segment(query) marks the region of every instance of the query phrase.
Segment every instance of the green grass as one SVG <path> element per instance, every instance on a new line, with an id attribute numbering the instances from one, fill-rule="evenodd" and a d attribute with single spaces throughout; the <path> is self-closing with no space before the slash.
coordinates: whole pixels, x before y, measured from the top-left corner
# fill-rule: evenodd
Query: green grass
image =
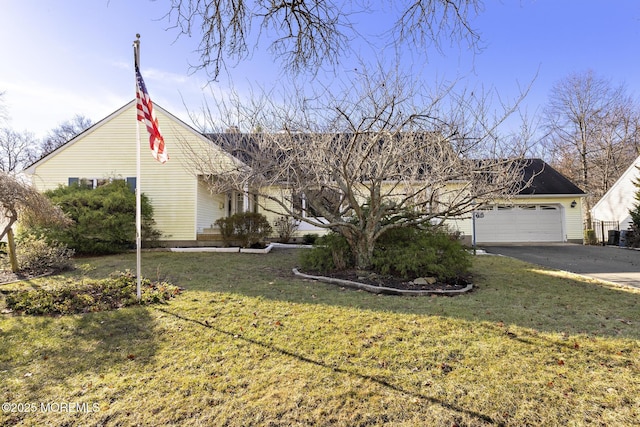
<path id="1" fill-rule="evenodd" d="M 268 255 L 152 252 L 142 254 L 145 277 L 166 280 L 186 288 L 183 294 L 165 305 L 61 317 L 0 316 L 0 395 L 3 402 L 36 404 L 38 411 L 29 413 L 0 412 L 0 425 L 266 425 L 273 426 L 310 425 L 367 426 L 594 425 L 633 426 L 640 418 L 640 292 L 567 275 L 561 276 L 509 258 L 485 256 L 474 259 L 475 291 L 457 297 L 412 297 L 380 296 L 295 278 L 290 271 L 296 264 L 296 251 L 277 250 Z M 136 265 L 132 255 L 77 260 L 84 267 L 61 276 L 2 286 L 0 290 L 39 287 L 70 278 L 101 277 Z M 42 412 L 39 404 L 77 403 L 97 412 Z"/>

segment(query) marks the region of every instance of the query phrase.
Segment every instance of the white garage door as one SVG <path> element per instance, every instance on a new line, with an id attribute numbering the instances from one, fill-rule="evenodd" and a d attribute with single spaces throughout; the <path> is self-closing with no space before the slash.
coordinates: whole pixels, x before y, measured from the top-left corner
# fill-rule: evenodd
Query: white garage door
<path id="1" fill-rule="evenodd" d="M 560 206 L 552 205 L 499 205 L 489 206 L 476 212 L 476 243 L 537 242 L 563 242 L 562 221 L 562 212 Z"/>

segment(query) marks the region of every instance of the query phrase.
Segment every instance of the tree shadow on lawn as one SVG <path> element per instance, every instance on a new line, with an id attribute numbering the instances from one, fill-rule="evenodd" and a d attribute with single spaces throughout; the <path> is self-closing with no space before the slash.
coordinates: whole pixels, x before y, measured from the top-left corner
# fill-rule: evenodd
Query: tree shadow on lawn
<path id="1" fill-rule="evenodd" d="M 640 339 L 640 291 L 607 285 L 602 282 L 577 276 L 558 277 L 548 274 L 538 266 L 507 257 L 475 256 L 473 270 L 473 292 L 455 296 L 427 296 L 413 297 L 381 295 L 347 289 L 334 285 L 296 277 L 291 269 L 299 266 L 298 257 L 300 249 L 276 249 L 267 254 L 182 253 L 160 252 L 143 254 L 143 271 L 147 277 L 160 277 L 189 290 L 230 293 L 292 303 L 346 307 L 367 310 L 431 316 L 443 316 L 496 324 L 515 325 L 544 332 L 567 334 L 584 334 L 607 337 Z M 93 264 L 108 264 L 107 270 L 101 266 L 95 271 L 103 275 L 115 268 L 122 271 L 135 266 L 135 257 L 129 255 L 102 258 Z"/>
<path id="2" fill-rule="evenodd" d="M 465 320 L 518 326 L 545 332 L 568 334 L 583 334 L 606 337 L 640 339 L 640 291 L 611 285 L 592 279 L 575 276 L 559 277 L 531 264 L 505 257 L 482 256 L 475 258 L 473 270 L 475 289 L 470 293 L 453 296 L 439 296 L 415 297 L 380 295 L 347 289 L 334 285 L 295 277 L 289 269 L 295 265 L 295 258 L 289 262 L 279 262 L 270 267 L 251 262 L 239 265 L 236 274 L 253 277 L 250 286 L 238 283 L 231 281 L 207 285 L 208 290 L 234 293 L 296 303 L 342 306 L 366 310 L 385 311 L 407 314 L 453 317 Z"/>
<path id="3" fill-rule="evenodd" d="M 54 317 L 44 316 L 15 316 L 3 319 L 0 323 L 0 377 L 6 386 L 6 392 L 11 393 L 10 380 L 27 383 L 22 386 L 29 391 L 30 396 L 20 396 L 27 401 L 36 401 L 51 395 L 50 390 L 63 385 L 66 390 L 77 392 L 83 382 L 91 383 L 91 379 L 111 371 L 127 372 L 126 366 L 153 358 L 157 348 L 154 323 L 148 308 L 132 307 L 113 311 Z"/>
<path id="4" fill-rule="evenodd" d="M 336 366 L 332 364 L 328 364 L 319 359 L 315 359 L 293 351 L 273 345 L 272 343 L 262 341 L 243 335 L 239 335 L 235 332 L 226 330 L 206 322 L 188 317 L 166 308 L 156 307 L 155 309 L 181 320 L 195 324 L 205 328 L 210 329 L 227 336 L 231 339 L 240 339 L 250 344 L 259 346 L 273 353 L 278 353 L 286 357 L 294 358 L 302 362 L 314 365 L 319 368 L 345 375 L 359 378 L 373 383 L 396 392 L 436 404 L 446 409 L 459 413 L 463 413 L 483 423 L 500 426 L 505 425 L 493 419 L 489 416 L 460 406 L 446 401 L 433 396 L 426 395 L 417 391 L 408 390 L 398 385 L 393 384 L 385 379 L 360 373 L 353 370 Z"/>

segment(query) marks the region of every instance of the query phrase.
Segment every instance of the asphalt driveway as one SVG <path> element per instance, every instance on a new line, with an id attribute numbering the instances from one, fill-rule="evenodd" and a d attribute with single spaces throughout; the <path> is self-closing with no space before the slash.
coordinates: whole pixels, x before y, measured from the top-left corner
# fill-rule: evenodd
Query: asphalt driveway
<path id="1" fill-rule="evenodd" d="M 489 253 L 504 255 L 549 268 L 566 271 L 624 285 L 640 288 L 640 251 L 610 246 L 588 246 L 573 244 L 551 244 L 547 245 L 526 245 L 488 246 L 483 248 Z"/>

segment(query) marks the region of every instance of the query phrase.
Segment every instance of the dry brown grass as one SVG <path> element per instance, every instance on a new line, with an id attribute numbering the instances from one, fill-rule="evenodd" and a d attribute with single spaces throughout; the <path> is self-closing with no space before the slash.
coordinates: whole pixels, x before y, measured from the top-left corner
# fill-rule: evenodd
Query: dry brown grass
<path id="1" fill-rule="evenodd" d="M 145 276 L 166 278 L 187 289 L 181 297 L 162 307 L 136 307 L 111 312 L 55 317 L 0 317 L 0 394 L 2 402 L 45 404 L 67 402 L 98 406 L 96 412 L 0 412 L 0 425 L 245 425 L 440 426 L 637 425 L 640 412 L 640 293 L 573 277 L 555 277 L 540 273 L 529 265 L 507 258 L 483 257 L 475 258 L 476 291 L 464 296 L 408 298 L 367 294 L 294 278 L 289 272 L 296 262 L 294 252 L 277 251 L 267 255 L 144 253 Z M 126 256 L 84 260 L 96 269 L 82 273 L 97 276 L 131 267 L 134 257 Z"/>

